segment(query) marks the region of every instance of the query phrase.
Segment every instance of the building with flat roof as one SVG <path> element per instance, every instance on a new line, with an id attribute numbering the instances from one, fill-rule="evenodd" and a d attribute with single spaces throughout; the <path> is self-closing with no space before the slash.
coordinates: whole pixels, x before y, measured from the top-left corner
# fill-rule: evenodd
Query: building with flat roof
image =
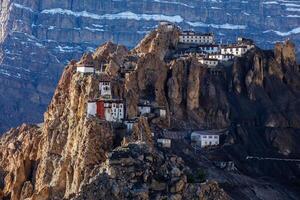
<path id="1" fill-rule="evenodd" d="M 214 146 L 219 145 L 220 137 L 220 133 L 209 130 L 205 130 L 201 131 L 196 131 L 192 132 L 191 137 L 192 144 L 193 143 L 197 144 L 196 145 L 201 147 L 201 148 L 209 146 Z"/>
<path id="2" fill-rule="evenodd" d="M 182 31 L 179 37 L 179 41 L 180 43 L 191 44 L 214 44 L 215 40 L 214 34 L 212 33 L 197 33 L 193 31 Z"/>
<path id="3" fill-rule="evenodd" d="M 202 64 L 207 65 L 209 67 L 215 67 L 219 64 L 219 60 L 218 59 L 206 58 L 199 58 L 198 61 Z"/>

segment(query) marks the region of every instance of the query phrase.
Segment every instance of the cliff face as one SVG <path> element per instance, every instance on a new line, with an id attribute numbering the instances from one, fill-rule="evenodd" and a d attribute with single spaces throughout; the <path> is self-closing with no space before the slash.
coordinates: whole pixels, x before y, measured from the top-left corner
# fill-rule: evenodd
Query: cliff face
<path id="1" fill-rule="evenodd" d="M 128 47 L 133 47 L 148 33 L 156 26 L 159 20 L 167 20 L 178 23 L 185 29 L 192 29 L 204 32 L 212 31 L 218 33 L 217 38 L 225 43 L 229 40 L 234 41 L 238 35 L 253 38 L 260 47 L 273 47 L 273 41 L 281 41 L 287 38 L 292 39 L 299 47 L 299 15 L 298 2 L 291 3 L 279 1 L 266 2 L 261 0 L 249 1 L 198 1 L 188 2 L 184 0 L 176 1 L 155 1 L 151 0 L 143 1 L 136 0 L 132 1 L 113 1 L 109 0 L 91 1 L 68 0 L 63 2 L 55 0 L 37 0 L 33 1 L 21 0 L 2 0 L 0 4 L 0 19 L 1 23 L 0 34 L 0 89 L 1 93 L 0 104 L 0 132 L 25 122 L 32 122 L 37 123 L 42 121 L 42 114 L 50 101 L 64 66 L 73 58 L 78 59 L 85 51 L 92 51 L 100 44 L 110 40 L 116 43 L 121 43 Z"/>
<path id="2" fill-rule="evenodd" d="M 125 99 L 127 115 L 131 118 L 137 117 L 139 99 L 150 101 L 153 106 L 166 110 L 166 116 L 157 116 L 139 117 L 134 125 L 132 135 L 126 135 L 122 126 L 107 122 L 94 117 L 86 117 L 87 101 L 99 97 L 100 74 L 76 74 L 76 62 L 72 61 L 65 69 L 44 118 L 44 123 L 38 126 L 23 125 L 6 133 L 0 139 L 0 196 L 14 200 L 29 198 L 33 200 L 54 199 L 166 199 L 265 199 L 278 197 L 280 199 L 296 199 L 300 195 L 288 186 L 298 181 L 300 168 L 294 163 L 276 162 L 272 161 L 252 162 L 244 158 L 250 156 L 292 158 L 299 157 L 300 150 L 296 143 L 299 139 L 299 116 L 298 101 L 300 93 L 299 80 L 299 67 L 295 63 L 295 46 L 290 42 L 276 44 L 274 52 L 254 48 L 241 58 L 236 58 L 230 65 L 212 70 L 200 64 L 194 56 L 169 60 L 165 58 L 177 47 L 178 29 L 169 30 L 159 27 L 138 44 L 131 52 L 124 47 L 109 42 L 101 46 L 92 54 L 85 54 L 78 63 L 94 62 L 99 63 L 104 62 L 108 64 L 107 73 L 111 80 L 113 97 Z M 173 149 L 163 150 L 157 147 L 155 140 L 164 129 L 196 130 L 201 128 L 216 129 L 228 128 L 224 146 L 199 153 L 183 140 L 172 142 Z M 237 172 L 218 169 L 212 158 L 224 155 L 235 163 Z M 129 59 L 133 60 L 134 69 L 123 77 L 122 68 Z M 256 179 L 260 176 L 274 178 L 269 180 Z M 283 186 L 279 180 L 289 184 Z"/>

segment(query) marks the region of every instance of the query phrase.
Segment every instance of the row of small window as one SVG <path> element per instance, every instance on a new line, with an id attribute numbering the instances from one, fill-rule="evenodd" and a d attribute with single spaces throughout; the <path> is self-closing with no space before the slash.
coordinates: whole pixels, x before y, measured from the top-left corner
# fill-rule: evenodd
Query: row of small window
<path id="1" fill-rule="evenodd" d="M 190 39 L 192 40 L 187 39 L 185 40 L 184 38 L 183 42 L 195 42 L 208 43 L 211 41 L 207 40 L 202 40 L 200 41 L 201 40 L 196 40 Z"/>
<path id="2" fill-rule="evenodd" d="M 214 64 L 212 65 L 217 64 L 219 63 L 216 61 L 205 61 L 205 64 L 210 64 L 208 65 Z"/>
<path id="3" fill-rule="evenodd" d="M 187 36 L 185 35 L 181 37 L 186 38 L 191 38 L 202 39 L 200 40 L 204 39 L 211 40 L 213 39 L 212 36 Z"/>
<path id="4" fill-rule="evenodd" d="M 104 86 L 109 86 L 110 84 L 110 82 L 102 82 L 101 84 Z"/>
<path id="5" fill-rule="evenodd" d="M 200 49 L 205 51 L 210 50 L 218 51 L 218 48 L 216 47 L 200 47 Z"/>
<path id="6" fill-rule="evenodd" d="M 208 145 L 214 145 L 212 144 L 217 145 L 218 145 L 218 142 L 213 142 L 215 143 L 210 142 L 206 142 L 205 140 L 204 144 L 206 145 L 210 144 Z"/>
<path id="7" fill-rule="evenodd" d="M 242 48 L 231 48 L 233 49 L 229 48 L 228 49 L 224 49 L 224 51 L 246 51 L 246 49 Z"/>
<path id="8" fill-rule="evenodd" d="M 119 109 L 120 108 L 123 108 L 123 104 L 118 104 Z M 114 108 L 118 107 L 117 106 L 117 105 L 113 103 L 112 106 Z"/>
<path id="9" fill-rule="evenodd" d="M 207 138 L 208 137 L 210 139 L 215 138 L 213 139 L 218 139 L 218 136 L 202 136 L 202 138 Z"/>

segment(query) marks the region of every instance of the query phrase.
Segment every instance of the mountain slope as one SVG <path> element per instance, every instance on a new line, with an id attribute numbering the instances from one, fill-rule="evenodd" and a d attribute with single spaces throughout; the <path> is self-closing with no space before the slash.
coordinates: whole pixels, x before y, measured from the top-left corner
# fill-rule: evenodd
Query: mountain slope
<path id="1" fill-rule="evenodd" d="M 2 183 L 0 193 L 2 197 L 14 200 L 21 199 L 133 199 L 280 199 L 299 199 L 299 166 L 294 162 L 283 162 L 268 160 L 248 160 L 249 156 L 286 159 L 294 159 L 300 156 L 299 139 L 299 109 L 300 79 L 299 66 L 295 61 L 295 47 L 290 41 L 276 44 L 274 51 L 265 51 L 255 47 L 244 56 L 236 59 L 228 66 L 219 66 L 219 74 L 199 63 L 195 56 L 182 57 L 170 60 L 165 59 L 168 54 L 178 47 L 178 28 L 168 32 L 164 27 L 159 27 L 144 38 L 134 49 L 129 52 L 119 45 L 108 43 L 99 47 L 91 56 L 84 55 L 79 62 L 92 61 L 99 62 L 105 60 L 108 64 L 107 72 L 111 79 L 113 97 L 125 99 L 127 115 L 131 118 L 138 116 L 137 108 L 140 99 L 151 101 L 153 106 L 166 109 L 166 116 L 151 115 L 138 117 L 130 134 L 126 134 L 126 127 L 121 124 L 108 122 L 97 117 L 87 116 L 87 102 L 99 98 L 99 85 L 101 74 L 81 74 L 76 72 L 77 62 L 72 62 L 66 67 L 44 117 L 44 123 L 40 127 L 25 125 L 11 130 L 1 137 L 0 146 L 0 179 Z M 186 139 L 172 140 L 172 149 L 163 149 L 157 146 L 156 139 L 161 137 L 166 129 L 186 131 L 204 129 L 226 129 L 222 144 L 215 148 L 195 150 Z M 134 69 L 124 77 L 121 73 L 121 68 L 132 57 L 136 57 Z M 218 163 L 229 162 L 234 163 L 233 167 L 218 167 Z"/>

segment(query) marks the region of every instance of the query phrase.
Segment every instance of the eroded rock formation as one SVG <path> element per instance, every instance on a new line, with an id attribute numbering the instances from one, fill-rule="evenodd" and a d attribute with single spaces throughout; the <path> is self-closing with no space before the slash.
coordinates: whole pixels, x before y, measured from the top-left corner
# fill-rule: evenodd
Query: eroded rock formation
<path id="1" fill-rule="evenodd" d="M 225 139 L 226 145 L 220 147 L 217 151 L 220 155 L 226 154 L 235 162 L 240 173 L 282 177 L 286 175 L 287 182 L 299 178 L 299 169 L 296 165 L 272 163 L 264 165 L 257 163 L 249 163 L 243 159 L 250 153 L 259 153 L 263 155 L 288 157 L 300 154 L 296 141 L 298 141 L 299 116 L 300 78 L 299 67 L 295 62 L 295 52 L 293 44 L 289 41 L 283 44 L 277 44 L 274 52 L 254 48 L 243 57 L 237 58 L 229 65 L 214 69 L 210 69 L 199 63 L 196 57 L 192 56 L 170 60 L 165 58 L 177 48 L 178 32 L 176 28 L 171 30 L 160 27 L 148 35 L 134 50 L 128 51 L 125 47 L 108 42 L 98 48 L 94 54 L 85 54 L 80 61 L 73 61 L 66 67 L 50 104 L 44 116 L 44 123 L 37 126 L 23 125 L 6 133 L 0 140 L 0 171 L 1 185 L 0 196 L 13 200 L 24 199 L 40 200 L 51 199 L 165 199 L 227 199 L 238 197 L 260 198 L 265 190 L 264 185 L 252 186 L 261 182 L 250 179 L 252 183 L 243 175 L 222 171 L 222 177 L 212 178 L 220 173 L 208 159 L 203 160 L 191 147 L 177 141 L 174 148 L 168 152 L 157 147 L 155 140 L 163 129 L 195 130 L 200 128 L 217 129 L 227 128 L 229 132 Z M 126 104 L 126 117 L 133 119 L 137 118 L 130 135 L 124 134 L 124 127 L 93 117 L 87 117 L 87 101 L 99 98 L 99 84 L 102 74 L 84 74 L 76 73 L 76 65 L 88 63 L 97 66 L 107 66 L 106 71 L 111 81 L 113 97 L 124 99 Z M 144 117 L 139 116 L 138 104 L 141 99 L 150 102 L 151 106 L 165 110 L 165 115 L 152 113 Z M 206 178 L 212 182 L 195 181 L 192 175 L 195 170 L 198 179 Z M 128 60 L 133 67 L 128 71 L 124 70 L 124 66 Z M 269 189 L 270 193 L 275 194 L 279 186 Z M 285 188 L 280 191 L 281 197 L 288 193 Z M 207 167 L 208 175 L 201 171 L 202 167 Z M 254 189 L 258 190 L 257 194 L 248 193 Z M 217 182 L 223 182 L 224 189 Z M 234 192 L 231 186 L 238 187 Z M 271 170 L 267 170 L 263 167 L 268 166 Z M 124 141 L 119 142 L 124 135 Z"/>

